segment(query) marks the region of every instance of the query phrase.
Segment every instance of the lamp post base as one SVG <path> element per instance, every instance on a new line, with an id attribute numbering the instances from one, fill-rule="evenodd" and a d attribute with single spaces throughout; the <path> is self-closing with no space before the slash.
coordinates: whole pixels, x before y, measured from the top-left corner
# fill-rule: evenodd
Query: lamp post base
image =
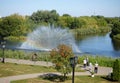
<path id="1" fill-rule="evenodd" d="M 5 58 L 3 58 L 2 61 L 2 63 L 5 63 Z"/>

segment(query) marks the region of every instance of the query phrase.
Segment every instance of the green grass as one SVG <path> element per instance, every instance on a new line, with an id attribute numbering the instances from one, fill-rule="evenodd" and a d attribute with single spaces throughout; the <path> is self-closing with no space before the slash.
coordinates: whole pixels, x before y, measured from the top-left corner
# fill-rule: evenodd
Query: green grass
<path id="1" fill-rule="evenodd" d="M 5 49 L 4 54 L 6 58 L 10 58 L 19 59 L 31 60 L 32 56 L 35 52 L 31 51 L 17 50 L 12 50 L 8 49 L 10 50 Z M 36 60 L 41 61 L 50 61 L 50 57 L 49 52 L 36 52 L 36 53 L 38 56 Z M 0 49 L 0 56 L 1 58 L 3 54 L 3 50 L 1 49 Z"/>
<path id="2" fill-rule="evenodd" d="M 78 55 L 79 57 L 79 63 L 82 64 L 83 64 L 83 60 L 87 57 L 89 58 L 89 61 L 93 63 L 94 65 L 96 61 L 97 61 L 100 66 L 111 67 L 113 66 L 113 62 L 114 62 L 116 58 L 101 56 L 102 55 L 95 56 L 88 54 L 83 54 L 85 55 L 80 56 L 82 55 Z M 5 57 L 8 58 L 23 59 L 27 60 L 31 60 L 31 58 L 34 53 L 35 52 L 29 52 L 18 50 L 5 50 Z M 46 62 L 50 61 L 49 62 L 51 61 L 49 52 L 36 52 L 38 56 L 36 60 L 39 61 L 48 61 Z M 0 57 L 2 57 L 2 49 L 0 49 Z"/>
<path id="3" fill-rule="evenodd" d="M 28 65 L 18 64 L 8 63 L 2 64 L 4 63 L 0 63 L 0 77 L 10 76 L 24 74 L 38 73 L 45 72 L 56 72 L 56 70 L 54 68 L 50 67 L 37 66 L 33 65 Z"/>
<path id="4" fill-rule="evenodd" d="M 37 73 L 50 72 L 57 72 L 54 67 L 47 67 L 43 66 L 31 65 L 27 65 L 12 63 L 7 63 L 3 64 L 5 63 L 0 63 L 0 77 L 11 76 L 25 74 Z M 84 70 L 79 69 L 81 68 L 76 68 L 77 69 L 74 71 L 78 72 L 84 72 Z"/>
<path id="5" fill-rule="evenodd" d="M 93 27 L 88 27 L 90 28 L 81 28 L 70 30 L 70 31 L 76 35 L 80 36 L 83 35 L 89 35 L 94 34 L 107 33 L 111 31 L 111 28 L 109 27 L 101 27 L 97 28 Z"/>
<path id="6" fill-rule="evenodd" d="M 102 77 L 98 76 L 96 76 L 93 78 L 89 76 L 76 76 L 75 78 L 75 82 L 73 83 L 119 83 L 117 82 L 113 82 L 106 79 Z M 65 82 L 53 81 L 51 81 L 46 79 L 38 78 L 33 78 L 31 79 L 32 78 L 29 79 L 22 80 L 14 81 L 10 82 L 13 83 L 72 83 L 72 79 L 70 76 Z"/>

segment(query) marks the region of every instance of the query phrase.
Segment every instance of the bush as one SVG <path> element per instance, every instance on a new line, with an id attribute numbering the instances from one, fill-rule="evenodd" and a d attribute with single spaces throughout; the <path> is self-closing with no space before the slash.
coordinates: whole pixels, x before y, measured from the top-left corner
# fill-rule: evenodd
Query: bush
<path id="1" fill-rule="evenodd" d="M 120 34 L 118 34 L 114 36 L 114 38 L 120 40 Z"/>
<path id="2" fill-rule="evenodd" d="M 101 27 L 97 28 L 91 27 L 89 28 L 84 28 L 74 29 L 74 34 L 79 35 L 77 36 L 84 35 L 95 34 L 102 33 L 106 33 L 111 31 L 111 28 L 109 27 Z"/>
<path id="3" fill-rule="evenodd" d="M 65 76 L 71 72 L 71 68 L 69 62 L 70 57 L 73 57 L 74 56 L 72 50 L 72 48 L 66 45 L 62 44 L 60 45 L 56 48 L 51 50 L 53 51 L 50 52 L 51 60 L 55 65 L 55 69 L 59 72 L 63 74 L 64 74 L 64 78 L 65 78 L 67 77 Z"/>
<path id="4" fill-rule="evenodd" d="M 113 69 L 113 73 L 112 80 L 116 81 L 120 81 L 120 59 L 116 59 L 115 63 L 114 61 Z"/>

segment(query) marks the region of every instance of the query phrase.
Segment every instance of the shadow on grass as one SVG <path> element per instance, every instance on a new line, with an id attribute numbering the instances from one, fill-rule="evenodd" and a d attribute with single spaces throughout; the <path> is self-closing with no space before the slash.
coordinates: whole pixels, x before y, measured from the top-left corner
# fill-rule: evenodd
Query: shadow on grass
<path id="1" fill-rule="evenodd" d="M 114 80 L 113 80 L 107 76 L 101 76 L 101 78 L 102 78 L 109 81 L 114 82 L 119 82 Z"/>
<path id="2" fill-rule="evenodd" d="M 47 74 L 45 74 L 39 77 L 42 77 L 42 79 L 51 81 L 58 82 L 63 82 L 70 77 L 63 78 L 65 77 L 57 74 L 49 73 Z"/>

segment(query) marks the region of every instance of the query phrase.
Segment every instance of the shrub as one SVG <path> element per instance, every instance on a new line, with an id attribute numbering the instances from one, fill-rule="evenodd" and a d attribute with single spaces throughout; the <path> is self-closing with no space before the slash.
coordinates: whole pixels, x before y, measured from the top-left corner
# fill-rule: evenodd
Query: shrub
<path id="1" fill-rule="evenodd" d="M 120 81 L 120 59 L 116 59 L 115 63 L 114 61 L 113 70 L 113 74 L 112 79 L 115 81 Z"/>
<path id="2" fill-rule="evenodd" d="M 70 73 L 71 72 L 71 68 L 69 62 L 70 57 L 74 56 L 73 55 L 72 49 L 70 47 L 63 44 L 61 45 L 59 45 L 57 49 L 53 49 L 50 53 L 51 59 L 54 64 L 55 64 L 55 68 L 57 71 L 62 73 L 63 75 L 64 73 L 64 78 L 66 78 L 66 74 Z"/>

